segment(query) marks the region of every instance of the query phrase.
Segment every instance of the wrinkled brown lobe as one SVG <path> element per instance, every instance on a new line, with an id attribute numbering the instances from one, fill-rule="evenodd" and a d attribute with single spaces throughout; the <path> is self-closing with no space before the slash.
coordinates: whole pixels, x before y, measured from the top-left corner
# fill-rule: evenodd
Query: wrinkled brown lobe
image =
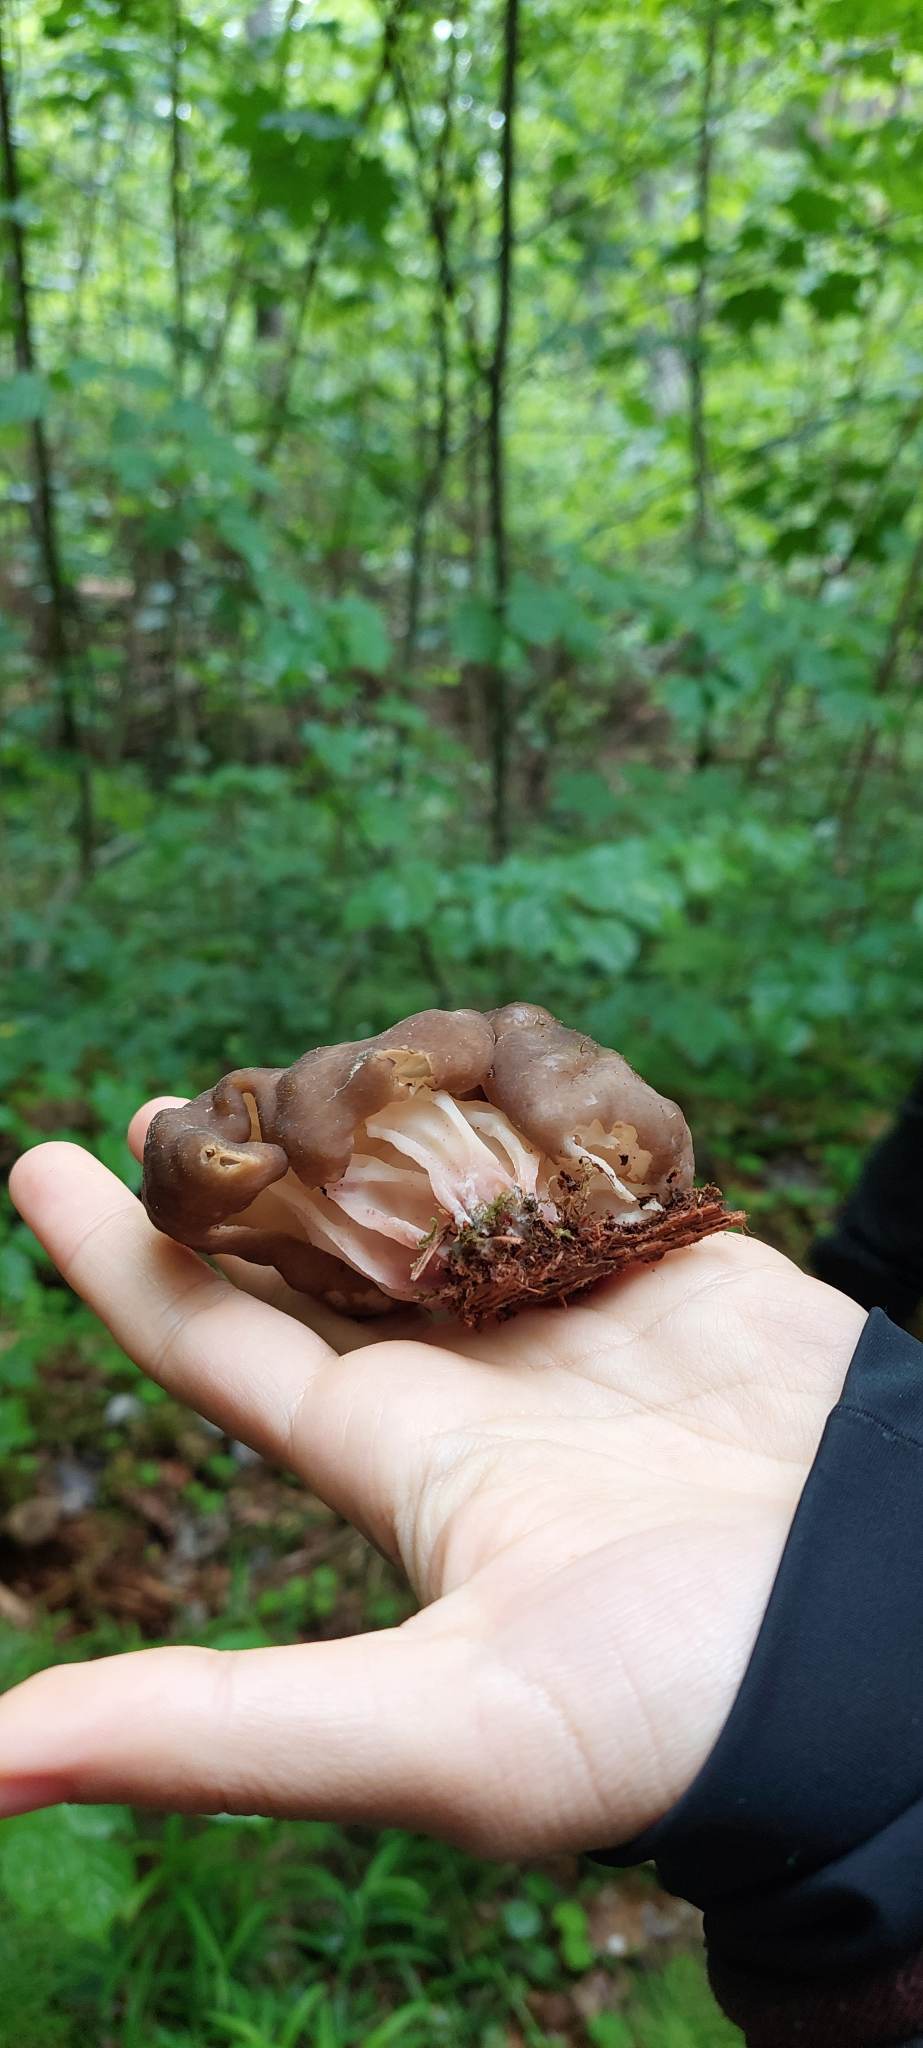
<path id="1" fill-rule="evenodd" d="M 729 1216 L 717 1190 L 693 1191 L 694 1161 L 690 1133 L 678 1105 L 658 1095 L 622 1058 L 533 1005 L 512 1003 L 490 1012 L 430 1010 L 416 1014 L 372 1038 L 310 1051 L 288 1068 L 240 1068 L 185 1106 L 160 1111 L 150 1126 L 145 1149 L 142 1197 L 153 1223 L 167 1234 L 201 1252 L 229 1252 L 278 1267 L 292 1285 L 362 1313 L 393 1305 L 364 1273 L 294 1233 L 260 1229 L 242 1218 L 251 1202 L 291 1171 L 308 1191 L 338 1183 L 350 1164 L 357 1132 L 369 1116 L 424 1089 L 443 1092 L 459 1101 L 479 1097 L 499 1109 L 535 1150 L 560 1166 L 565 1197 L 555 1222 L 533 1201 L 520 1204 L 512 1233 L 499 1221 L 440 1240 L 438 1259 L 421 1278 L 416 1298 L 474 1320 L 540 1300 L 561 1298 L 628 1263 L 658 1259 L 665 1251 L 743 1219 Z M 568 1164 L 606 1133 L 617 1171 L 628 1175 L 641 1203 L 656 1196 L 653 1210 L 628 1226 L 617 1216 L 579 1215 L 567 1176 Z"/>

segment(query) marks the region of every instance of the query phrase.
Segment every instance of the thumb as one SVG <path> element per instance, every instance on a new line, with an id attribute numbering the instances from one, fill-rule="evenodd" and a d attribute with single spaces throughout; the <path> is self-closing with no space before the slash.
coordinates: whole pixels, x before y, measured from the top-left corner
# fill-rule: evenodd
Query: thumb
<path id="1" fill-rule="evenodd" d="M 465 1787 L 453 1707 L 468 1691 L 464 1674 L 472 1649 L 452 1636 L 417 1631 L 413 1621 L 400 1629 L 328 1643 L 234 1652 L 168 1647 L 56 1668 L 34 1676 L 0 1699 L 0 1817 L 59 1802 L 122 1802 L 159 1809 L 270 1814 L 402 1825 L 450 1835 L 464 1825 Z"/>

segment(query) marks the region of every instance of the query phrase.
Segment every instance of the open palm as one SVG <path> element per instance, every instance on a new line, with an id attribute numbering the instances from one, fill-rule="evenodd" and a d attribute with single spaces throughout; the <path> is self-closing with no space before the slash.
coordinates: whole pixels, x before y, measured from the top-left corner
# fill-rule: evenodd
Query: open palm
<path id="1" fill-rule="evenodd" d="M 148 1651 L 40 1674 L 0 1702 L 0 1811 L 59 1798 L 400 1823 L 448 1836 L 488 1854 L 525 1855 L 624 1840 L 661 1814 L 692 1780 L 725 1719 L 754 1640 L 800 1492 L 864 1320 L 862 1311 L 761 1243 L 726 1234 L 599 1287 L 568 1308 L 539 1309 L 476 1333 L 399 1318 L 361 1326 L 315 1308 L 267 1272 L 229 1260 L 224 1274 L 156 1233 L 125 1187 L 78 1147 L 51 1144 L 24 1156 L 13 1176 L 14 1199 L 65 1274 L 145 1371 L 229 1432 L 293 1471 L 404 1568 L 423 1606 L 403 1627 L 345 1641 L 233 1653 L 178 1648 Z M 154 1105 L 134 1119 L 136 1151 Z"/>

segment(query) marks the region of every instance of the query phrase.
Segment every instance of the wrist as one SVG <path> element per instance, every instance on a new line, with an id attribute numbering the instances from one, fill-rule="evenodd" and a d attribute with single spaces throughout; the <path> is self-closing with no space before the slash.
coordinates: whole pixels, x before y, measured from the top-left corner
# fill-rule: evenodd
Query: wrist
<path id="1" fill-rule="evenodd" d="M 665 1886 L 702 1906 L 716 1984 L 756 2048 L 776 2048 L 785 2010 L 828 2012 L 843 1986 L 895 1982 L 901 1987 L 893 2031 L 830 2035 L 838 2043 L 899 2041 L 923 2026 L 923 1984 L 903 1960 L 923 1945 L 923 1765 L 918 1706 L 923 1689 L 923 1635 L 919 1628 L 919 1503 L 923 1480 L 923 1351 L 877 1311 L 868 1321 L 800 1503 L 762 1628 L 733 1710 L 696 1782 L 663 1822 L 609 1860 L 655 1859 Z"/>

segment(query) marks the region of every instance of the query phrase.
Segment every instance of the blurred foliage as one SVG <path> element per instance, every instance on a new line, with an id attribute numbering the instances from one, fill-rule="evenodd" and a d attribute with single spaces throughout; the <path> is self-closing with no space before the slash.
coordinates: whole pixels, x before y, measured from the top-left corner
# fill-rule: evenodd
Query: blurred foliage
<path id="1" fill-rule="evenodd" d="M 691 1110 L 706 1164 L 785 1248 L 800 1254 L 919 1059 L 923 1027 L 921 366 L 923 30 L 908 0 L 545 1 L 524 11 L 518 76 L 511 353 L 502 406 L 510 575 L 499 596 L 491 540 L 497 489 L 488 430 L 497 297 L 502 3 L 267 0 L 239 13 L 196 0 L 14 0 L 2 17 L 18 187 L 0 208 L 10 261 L 0 282 L 0 1155 L 43 1136 L 74 1136 L 130 1179 L 123 1124 L 146 1092 L 197 1090 L 234 1063 L 287 1061 L 315 1041 L 373 1031 L 411 1008 L 529 996 L 618 1046 Z M 349 1886 L 379 1883 L 338 1836 L 273 1832 L 168 1830 L 153 1849 L 112 1816 L 14 1822 L 3 1837 L 0 1884 L 18 1919 L 0 1938 L 0 2005 L 18 2010 L 17 2044 L 68 2048 L 123 2012 L 119 2043 L 315 2043 L 550 2041 L 510 1995 L 470 1987 L 513 1982 L 509 1912 L 487 1962 L 456 1954 L 449 1890 L 492 1887 L 447 1852 L 385 1844 L 383 1920 L 350 1918 Z M 130 1373 L 113 1344 L 61 1288 L 8 1206 L 0 1211 L 0 1453 L 17 1499 L 61 1427 L 44 1381 L 64 1358 L 98 1388 Z M 297 1995 L 272 1922 L 272 1892 L 316 1872 L 342 1977 Z M 587 2022 L 586 2042 L 656 2048 L 725 2038 L 677 1986 Z M 529 1895 L 519 1922 L 565 1972 L 581 1947 L 580 1907 Z M 317 1574 L 254 1622 L 318 1626 L 338 1596 Z M 383 2022 L 366 1987 L 381 1939 L 405 1987 Z M 217 1452 L 194 1497 L 204 1515 L 232 1480 Z M 35 465 L 43 446 L 52 483 L 56 579 Z M 502 775 L 512 846 L 502 859 L 491 831 Z M 491 707 L 503 689 L 509 760 L 491 746 Z M 12 255 L 23 248 L 30 336 Z"/>

